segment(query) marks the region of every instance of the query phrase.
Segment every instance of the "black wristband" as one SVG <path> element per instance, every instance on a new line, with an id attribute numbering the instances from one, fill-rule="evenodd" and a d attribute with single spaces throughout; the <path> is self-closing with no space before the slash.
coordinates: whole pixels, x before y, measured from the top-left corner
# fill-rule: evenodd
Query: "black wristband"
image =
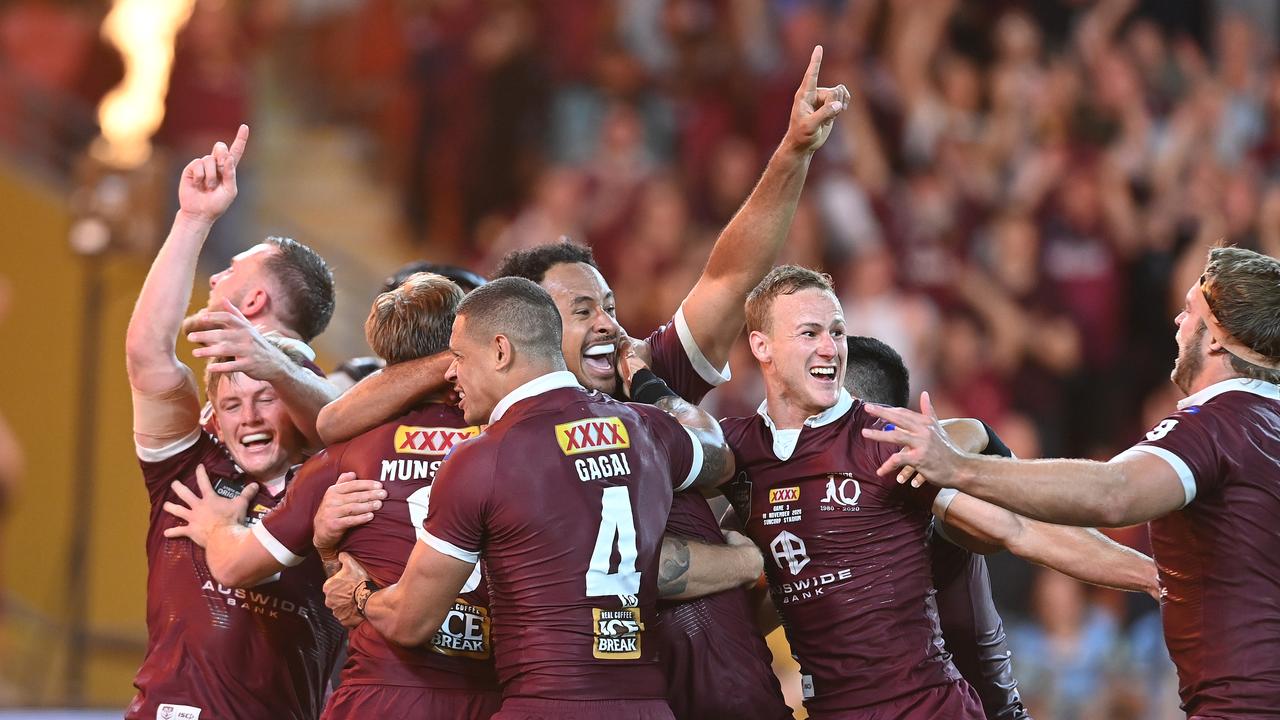
<path id="1" fill-rule="evenodd" d="M 679 397 L 676 393 L 660 378 L 648 368 L 642 368 L 632 376 L 630 397 L 633 401 L 648 404 L 653 404 L 663 397 Z"/>
<path id="2" fill-rule="evenodd" d="M 355 608 L 358 615 L 365 618 L 365 607 L 369 599 L 373 593 L 381 589 L 376 583 L 367 579 L 353 588 L 352 597 Z"/>
<path id="3" fill-rule="evenodd" d="M 1013 457 L 1013 453 L 1005 444 L 991 427 L 985 421 L 981 421 L 988 437 L 987 447 L 980 454 L 987 455 L 996 455 L 1009 458 Z"/>

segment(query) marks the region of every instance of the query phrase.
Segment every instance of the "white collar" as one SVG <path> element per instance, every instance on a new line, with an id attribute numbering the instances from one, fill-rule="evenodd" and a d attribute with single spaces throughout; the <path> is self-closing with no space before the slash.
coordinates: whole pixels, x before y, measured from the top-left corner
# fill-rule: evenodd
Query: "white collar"
<path id="1" fill-rule="evenodd" d="M 313 363 L 316 358 L 316 351 L 306 343 L 298 339 L 281 335 L 277 335 L 275 340 L 278 344 L 286 347 L 299 353 Z"/>
<path id="2" fill-rule="evenodd" d="M 489 424 L 494 424 L 509 410 L 511 406 L 518 402 L 552 390 L 564 388 L 582 388 L 575 375 L 567 370 L 551 372 L 537 377 L 511 391 L 496 404 L 490 416 Z"/>
<path id="3" fill-rule="evenodd" d="M 774 453 L 777 458 L 784 461 L 788 460 L 793 453 L 802 428 L 779 429 L 768 413 L 767 399 L 758 407 L 758 414 L 762 417 L 772 436 Z M 808 417 L 803 423 L 803 427 L 821 427 L 834 422 L 845 415 L 853 407 L 853 398 L 843 387 L 836 403 L 819 414 Z"/>
<path id="4" fill-rule="evenodd" d="M 1280 386 L 1260 380 L 1240 377 L 1235 377 L 1211 385 L 1185 398 L 1176 404 L 1179 410 L 1196 405 L 1201 405 L 1221 394 L 1233 391 L 1243 391 L 1262 397 L 1275 400 L 1280 400 Z"/>
<path id="5" fill-rule="evenodd" d="M 802 424 L 806 427 L 820 427 L 832 423 L 844 415 L 853 405 L 853 397 L 842 387 L 837 402 L 819 414 L 806 418 Z M 777 426 L 768 413 L 767 399 L 762 402 L 757 411 L 771 430 L 776 430 Z"/>

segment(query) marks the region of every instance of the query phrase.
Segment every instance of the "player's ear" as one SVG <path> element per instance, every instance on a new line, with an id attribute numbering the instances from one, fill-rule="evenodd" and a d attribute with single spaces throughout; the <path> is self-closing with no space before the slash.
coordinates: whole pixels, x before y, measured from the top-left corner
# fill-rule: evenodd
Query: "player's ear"
<path id="1" fill-rule="evenodd" d="M 512 346 L 509 339 L 504 335 L 495 335 L 493 348 L 494 352 L 495 370 L 503 371 L 509 368 L 513 360 Z"/>
<path id="2" fill-rule="evenodd" d="M 269 296 L 265 289 L 261 287 L 257 287 L 248 291 L 245 295 L 239 307 L 242 314 L 247 318 L 251 319 L 265 312 L 270 301 Z"/>
<path id="3" fill-rule="evenodd" d="M 764 363 L 770 362 L 771 354 L 768 336 L 758 330 L 754 330 L 749 333 L 748 340 L 751 351 L 753 355 L 759 362 Z"/>

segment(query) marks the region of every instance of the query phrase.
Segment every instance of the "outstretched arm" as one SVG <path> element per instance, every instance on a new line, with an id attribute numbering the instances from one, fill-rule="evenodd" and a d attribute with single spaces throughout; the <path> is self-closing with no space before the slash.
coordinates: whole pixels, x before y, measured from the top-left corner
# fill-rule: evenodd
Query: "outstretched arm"
<path id="1" fill-rule="evenodd" d="M 814 50 L 803 81 L 796 93 L 786 136 L 771 158 L 756 187 L 722 232 L 715 245 L 702 275 L 682 304 L 683 314 L 695 341 L 713 367 L 720 368 L 727 363 L 730 351 L 745 322 L 743 305 L 747 295 L 772 267 L 788 233 L 807 174 L 811 158 L 827 139 L 836 118 L 848 106 L 849 92 L 843 85 L 821 89 L 817 84 L 823 51 L 819 45 Z"/>
<path id="2" fill-rule="evenodd" d="M 218 141 L 211 154 L 191 161 L 182 172 L 179 185 L 180 210 L 147 275 L 129 323 L 126 338 L 126 367 L 134 397 L 135 437 L 141 448 L 161 448 L 198 427 L 199 408 L 194 378 L 189 368 L 176 357 L 176 341 L 192 292 L 198 256 L 214 222 L 224 213 L 236 196 L 236 166 L 243 155 L 248 137 L 248 127 L 242 125 L 230 148 Z"/>
<path id="3" fill-rule="evenodd" d="M 726 544 L 720 545 L 668 534 L 663 539 L 658 580 L 659 596 L 664 599 L 683 600 L 697 598 L 740 587 L 757 581 L 763 571 L 763 557 L 751 541 L 736 531 L 725 531 Z"/>
<path id="4" fill-rule="evenodd" d="M 892 430 L 863 429 L 863 437 L 901 447 L 878 470 L 884 476 L 910 465 L 934 485 L 953 488 L 1034 519 L 1052 523 L 1090 527 L 1121 527 L 1159 517 L 1186 505 L 1187 496 L 1177 472 L 1165 461 L 1148 453 L 1126 452 L 1106 462 L 1082 460 L 1016 460 L 975 455 L 961 451 L 945 437 L 934 413 L 927 393 L 922 393 L 921 404 L 925 414 L 902 409 L 868 405 L 868 412 L 891 423 Z"/>
<path id="5" fill-rule="evenodd" d="M 935 513 L 944 524 L 949 537 L 976 552 L 989 553 L 1002 547 L 1025 560 L 1039 564 L 1088 583 L 1160 596 L 1155 563 L 1146 555 L 1119 544 L 1094 529 L 1055 525 L 1026 518 L 982 500 L 961 493 L 935 504 Z"/>
<path id="6" fill-rule="evenodd" d="M 350 439 L 410 410 L 428 397 L 448 391 L 451 385 L 443 378 L 453 358 L 446 352 L 390 365 L 369 375 L 321 410 L 316 422 L 317 431 L 325 444 L 332 444 Z"/>

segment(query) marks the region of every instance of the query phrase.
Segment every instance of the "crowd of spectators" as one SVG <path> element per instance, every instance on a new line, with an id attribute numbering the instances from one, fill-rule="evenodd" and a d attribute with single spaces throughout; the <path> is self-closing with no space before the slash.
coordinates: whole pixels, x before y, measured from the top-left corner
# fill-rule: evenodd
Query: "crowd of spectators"
<path id="1" fill-rule="evenodd" d="M 1280 257 L 1280 7 L 1267 0 L 1036 1 L 930 0 L 316 0 L 263 3 L 198 0 L 196 18 L 179 42 L 169 117 L 161 139 L 178 147 L 202 147 L 251 109 L 252 53 L 267 53 L 288 69 L 294 93 L 316 121 L 344 123 L 374 137 L 371 167 L 402 190 L 405 224 L 423 256 L 490 271 L 505 252 L 567 236 L 592 246 L 617 294 L 623 326 L 641 336 L 671 315 L 785 129 L 791 94 L 815 44 L 825 46 L 822 84 L 847 84 L 853 101 L 813 166 L 782 260 L 825 268 L 835 279 L 852 333 L 878 336 L 903 353 L 916 389 L 929 389 L 941 414 L 984 417 L 1020 456 L 1106 457 L 1130 444 L 1177 400 L 1167 376 L 1176 352 L 1173 320 L 1210 244 L 1222 240 Z M 997 560 L 992 571 L 1020 653 L 1016 666 L 1040 718 L 1162 716 L 1174 697 L 1152 603 L 1085 589 L 1057 576 Z M 734 380 L 711 397 L 721 415 L 751 413 L 763 392 L 744 344 L 732 363 Z M 0 47 L 11 67 L 27 45 L 0 12 Z M 1141 548 L 1143 529 L 1122 533 Z M 14 7 L 87 4 L 26 2 Z"/>

